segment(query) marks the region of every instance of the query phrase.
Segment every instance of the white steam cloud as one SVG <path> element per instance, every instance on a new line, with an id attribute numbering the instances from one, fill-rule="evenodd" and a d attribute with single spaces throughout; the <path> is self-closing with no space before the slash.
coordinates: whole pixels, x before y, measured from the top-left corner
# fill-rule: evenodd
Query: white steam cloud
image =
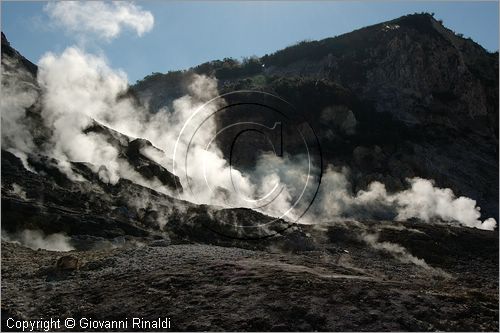
<path id="1" fill-rule="evenodd" d="M 496 221 L 492 218 L 481 221 L 480 207 L 476 206 L 476 201 L 462 196 L 457 198 L 451 189 L 436 188 L 431 181 L 419 178 L 413 178 L 409 180 L 411 188 L 405 191 L 398 193 L 393 196 L 389 196 L 389 200 L 395 201 L 399 208 L 397 219 L 403 221 L 413 217 L 426 221 L 437 218 L 447 221 L 458 221 L 464 226 L 477 228 L 487 230 L 493 230 L 496 225 Z M 385 190 L 384 185 L 379 184 L 378 186 Z"/>
<path id="2" fill-rule="evenodd" d="M 413 264 L 422 268 L 426 270 L 434 272 L 434 274 L 439 275 L 446 277 L 451 277 L 450 275 L 441 269 L 432 267 L 425 262 L 425 260 L 418 258 L 413 255 L 404 247 L 398 244 L 393 243 L 385 241 L 379 241 L 379 233 L 371 233 L 363 232 L 361 238 L 363 241 L 374 249 L 388 253 L 401 262 L 409 264 Z"/>
<path id="3" fill-rule="evenodd" d="M 27 198 L 26 192 L 25 192 L 21 186 L 15 183 L 13 183 L 12 186 L 12 193 L 16 195 L 22 199 L 26 200 Z"/>
<path id="4" fill-rule="evenodd" d="M 115 184 L 121 177 L 169 195 L 175 194 L 156 180 L 147 180 L 135 171 L 105 135 L 93 132 L 84 133 L 94 120 L 133 138 L 145 138 L 165 153 L 151 147 L 144 147 L 140 152 L 172 172 L 173 151 L 177 144 L 177 174 L 184 174 L 184 156 L 188 155 L 189 165 L 206 167 L 189 168 L 190 190 L 184 191 L 182 198 L 197 203 L 213 204 L 225 207 L 254 207 L 251 198 L 260 197 L 279 185 L 282 193 L 260 210 L 274 216 L 280 216 L 289 209 L 289 217 L 295 213 L 291 208 L 292 196 L 284 183 L 299 185 L 307 171 L 301 160 L 288 157 L 281 159 L 271 155 L 264 155 L 260 158 L 258 166 L 250 176 L 231 168 L 216 145 L 207 151 L 206 145 L 216 132 L 216 123 L 212 118 L 199 130 L 195 140 L 190 142 L 179 134 L 186 123 L 198 108 L 218 95 L 216 80 L 205 76 L 194 75 L 188 87 L 189 94 L 174 101 L 170 109 L 163 109 L 152 115 L 146 108 L 137 105 L 129 98 L 122 98 L 128 89 L 126 73 L 109 68 L 104 58 L 87 53 L 77 47 L 70 47 L 60 54 L 47 53 L 39 61 L 38 83 L 41 90 L 42 118 L 45 126 L 50 130 L 51 136 L 44 153 L 59 160 L 59 169 L 71 179 L 81 181 L 82 177 L 73 173 L 69 161 L 92 163 L 93 169 L 103 181 Z M 213 111 L 219 106 L 215 103 L 204 106 L 208 112 Z M 199 122 L 193 121 L 189 125 L 196 126 Z M 17 122 L 23 124 L 24 117 Z M 23 133 L 29 139 L 29 133 Z M 188 184 L 183 183 L 185 189 Z M 233 191 L 233 184 L 237 191 Z"/>
<path id="5" fill-rule="evenodd" d="M 1 111 L 2 133 L 2 148 L 6 149 L 15 147 L 18 152 L 28 152 L 32 150 L 34 146 L 30 132 L 30 126 L 25 120 L 26 109 L 35 103 L 39 94 L 35 80 L 29 72 L 20 67 L 19 63 L 14 59 L 7 57 L 2 57 L 2 84 L 0 104 Z"/>
<path id="6" fill-rule="evenodd" d="M 10 235 L 3 231 L 2 232 L 2 241 L 12 242 L 18 244 L 25 246 L 34 250 L 41 249 L 52 251 L 67 252 L 75 249 L 70 245 L 70 237 L 64 234 L 58 233 L 51 234 L 45 235 L 41 232 L 37 230 L 31 230 L 27 229 L 15 234 Z"/>
<path id="7" fill-rule="evenodd" d="M 183 199 L 198 203 L 217 205 L 223 207 L 255 207 L 254 200 L 277 188 L 281 191 L 276 200 L 268 200 L 257 209 L 272 216 L 281 216 L 288 211 L 287 218 L 294 220 L 311 198 L 307 195 L 294 207 L 304 184 L 314 184 L 316 180 L 308 178 L 308 163 L 302 156 L 287 156 L 279 158 L 271 154 L 263 154 L 258 161 L 256 169 L 248 173 L 232 169 L 215 143 L 207 150 L 207 145 L 218 130 L 215 121 L 212 117 L 200 129 L 192 142 L 180 135 L 183 128 L 192 134 L 199 121 L 190 121 L 200 107 L 205 106 L 208 113 L 217 109 L 223 102 L 204 104 L 218 95 L 216 79 L 194 74 L 188 88 L 188 94 L 174 101 L 170 108 L 164 108 L 153 114 L 126 96 L 128 87 L 126 73 L 110 68 L 103 57 L 89 54 L 77 47 L 70 47 L 60 54 L 47 53 L 39 60 L 38 84 L 41 91 L 41 114 L 44 124 L 50 131 L 50 141 L 45 144 L 42 152 L 60 161 L 59 168 L 73 180 L 84 180 L 81 176 L 73 174 L 69 161 L 87 162 L 93 164 L 93 170 L 105 182 L 116 183 L 121 177 L 169 195 L 175 194 L 156 179 L 145 180 L 129 163 L 105 135 L 94 132 L 83 132 L 94 120 L 130 137 L 147 139 L 164 154 L 152 147 L 144 147 L 140 152 L 171 171 L 176 146 L 175 172 L 183 182 Z M 311 210 L 303 221 L 311 223 L 350 218 L 388 219 L 405 220 L 416 218 L 426 221 L 457 222 L 464 226 L 492 230 L 497 225 L 494 219 L 480 220 L 480 211 L 473 199 L 458 197 L 449 189 L 436 188 L 431 181 L 419 178 L 409 179 L 409 189 L 396 193 L 388 193 L 384 185 L 378 182 L 372 182 L 366 190 L 351 194 L 347 169 L 339 170 L 329 167 L 323 177 L 321 189 Z M 39 93 L 34 84 L 26 86 L 27 80 L 8 80 L 2 79 L 2 147 L 27 153 L 34 152 L 33 141 L 24 109 L 34 103 Z M 187 155 L 190 187 L 181 176 L 185 174 L 184 164 Z M 146 202 L 137 202 L 136 207 L 148 207 Z M 161 216 L 160 227 L 164 226 L 167 217 Z"/>
<path id="8" fill-rule="evenodd" d="M 355 194 L 350 193 L 351 188 L 347 175 L 349 171 L 345 168 L 339 171 L 329 166 L 323 178 L 324 186 L 314 207 L 313 214 L 316 219 L 350 218 L 393 219 L 400 221 L 405 221 L 412 218 L 416 218 L 428 222 L 438 221 L 451 222 L 457 222 L 464 226 L 488 230 L 493 230 L 496 226 L 496 221 L 492 218 L 481 221 L 480 207 L 476 206 L 476 201 L 466 197 L 456 197 L 452 190 L 435 187 L 432 181 L 416 177 L 407 180 L 410 186 L 407 190 L 391 194 L 387 192 L 385 185 L 379 182 L 372 182 L 366 190 L 362 190 Z"/>
<path id="9" fill-rule="evenodd" d="M 100 119 L 108 115 L 119 117 L 122 112 L 127 112 L 128 104 L 122 105 L 113 101 L 117 95 L 127 88 L 125 73 L 111 71 L 102 58 L 86 54 L 78 48 L 71 47 L 67 49 L 59 56 L 49 53 L 43 56 L 39 63 L 38 81 L 43 91 L 43 103 L 42 116 L 46 126 L 53 131 L 51 142 L 51 155 L 61 161 L 75 161 L 91 163 L 98 167 L 104 164 L 109 172 L 106 179 L 113 184 L 119 179 L 118 151 L 100 135 L 94 133 L 85 135 L 82 131 L 91 124 L 93 119 Z"/>
<path id="10" fill-rule="evenodd" d="M 124 28 L 134 30 L 139 37 L 152 29 L 154 24 L 154 18 L 151 12 L 143 10 L 132 3 L 123 1 L 110 2 L 92 1 L 58 1 L 48 3 L 44 8 L 53 21 L 65 29 L 75 33 L 91 34 L 105 40 L 110 40 L 117 37 Z"/>

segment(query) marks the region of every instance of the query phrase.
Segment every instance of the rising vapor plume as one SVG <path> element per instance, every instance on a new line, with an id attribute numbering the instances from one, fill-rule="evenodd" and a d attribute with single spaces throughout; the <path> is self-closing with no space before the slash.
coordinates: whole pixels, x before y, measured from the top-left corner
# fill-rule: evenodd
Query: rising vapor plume
<path id="1" fill-rule="evenodd" d="M 39 70 L 36 81 L 23 72 L 11 72 L 9 80 L 2 80 L 2 108 L 8 112 L 2 112 L 2 146 L 18 154 L 35 153 L 30 120 L 24 116 L 24 109 L 35 103 L 41 103 L 41 114 L 45 127 L 49 129 L 50 139 L 41 147 L 43 153 L 58 160 L 60 170 L 76 181 L 85 181 L 80 175 L 75 175 L 69 165 L 70 161 L 91 163 L 94 172 L 105 182 L 115 184 L 121 177 L 169 195 L 177 194 L 156 179 L 144 179 L 120 154 L 116 146 L 105 136 L 99 133 L 84 131 L 95 121 L 130 137 L 147 139 L 161 151 L 149 146 L 140 152 L 171 171 L 175 146 L 180 153 L 175 156 L 177 165 L 182 166 L 187 153 L 190 163 L 190 179 L 192 191 L 184 191 L 181 198 L 200 204 L 210 204 L 222 207 L 253 207 L 245 198 L 256 198 L 269 191 L 270 187 L 279 186 L 283 191 L 277 199 L 258 209 L 269 215 L 279 217 L 286 211 L 290 211 L 284 218 L 293 220 L 301 206 L 293 207 L 295 189 L 289 184 L 302 184 L 307 177 L 304 159 L 300 156 L 286 156 L 282 158 L 269 154 L 261 155 L 254 170 L 245 172 L 230 167 L 215 142 L 208 151 L 205 146 L 214 136 L 217 130 L 215 120 L 211 119 L 200 129 L 195 141 L 179 140 L 179 134 L 189 121 L 196 110 L 218 95 L 216 79 L 194 74 L 188 86 L 188 94 L 175 100 L 171 105 L 153 114 L 127 94 L 128 86 L 126 73 L 110 68 L 104 57 L 90 54 L 77 47 L 69 47 L 60 54 L 47 53 L 39 60 Z M 404 221 L 413 218 L 429 221 L 457 222 L 464 226 L 492 230 L 497 225 L 494 219 L 480 220 L 480 211 L 474 200 L 463 197 L 456 198 L 450 189 L 436 188 L 431 181 L 419 178 L 409 179 L 409 189 L 396 193 L 388 193 L 384 185 L 378 182 L 371 183 L 367 189 L 354 194 L 349 191 L 348 170 L 339 170 L 329 165 L 324 175 L 320 191 L 310 213 L 302 221 L 312 223 L 348 218 L 393 219 Z M 214 104 L 204 107 L 215 108 L 221 105 Z M 217 184 L 217 188 L 211 188 L 206 184 Z M 234 183 L 239 192 L 231 191 Z M 187 170 L 181 169 L 175 170 L 180 174 Z"/>

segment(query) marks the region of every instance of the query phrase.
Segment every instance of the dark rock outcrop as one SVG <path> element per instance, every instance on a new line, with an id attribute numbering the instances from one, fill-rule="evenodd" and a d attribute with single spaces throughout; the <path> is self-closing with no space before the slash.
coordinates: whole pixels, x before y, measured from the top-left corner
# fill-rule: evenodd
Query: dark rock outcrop
<path id="1" fill-rule="evenodd" d="M 119 157 L 124 159 L 142 176 L 147 180 L 152 180 L 157 179 L 168 188 L 172 190 L 177 190 L 182 192 L 182 186 L 178 178 L 162 166 L 151 159 L 144 154 L 144 150 L 148 148 L 152 149 L 160 154 L 164 154 L 163 151 L 153 146 L 151 142 L 145 139 L 137 138 L 132 138 L 116 131 L 94 120 L 91 125 L 84 129 L 83 133 L 97 133 L 104 136 L 107 142 L 111 144 L 119 153 Z"/>
<path id="2" fill-rule="evenodd" d="M 21 63 L 21 66 L 28 70 L 32 75 L 36 76 L 36 74 L 38 70 L 37 66 L 30 61 L 28 60 L 17 51 L 13 48 L 11 46 L 4 33 L 2 31 L 1 34 L 1 48 L 2 56 L 6 55 L 11 58 L 16 59 Z"/>

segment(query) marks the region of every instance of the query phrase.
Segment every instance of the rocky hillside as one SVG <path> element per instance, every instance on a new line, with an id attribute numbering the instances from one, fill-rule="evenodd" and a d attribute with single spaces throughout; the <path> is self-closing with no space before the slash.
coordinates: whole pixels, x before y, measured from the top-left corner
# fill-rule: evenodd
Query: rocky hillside
<path id="1" fill-rule="evenodd" d="M 88 135 L 98 135 L 119 152 L 118 157 L 141 177 L 131 179 L 120 178 L 117 182 L 111 182 L 109 170 L 103 165 L 96 165 L 86 162 L 74 161 L 64 162 L 43 154 L 52 132 L 42 118 L 41 90 L 36 79 L 37 67 L 12 48 L 2 32 L 2 84 L 6 87 L 14 86 L 28 93 L 35 93 L 32 104 L 18 111 L 26 116 L 27 130 L 33 135 L 35 148 L 28 153 L 13 150 L 8 135 L 2 142 L 1 166 L 2 182 L 2 229 L 4 234 L 15 239 L 23 238 L 23 230 L 35 230 L 43 235 L 62 233 L 68 236 L 70 246 L 77 249 L 87 249 L 97 247 L 114 247 L 116 242 L 121 243 L 140 238 L 141 242 L 162 239 L 175 242 L 200 241 L 212 244 L 238 245 L 244 247 L 266 246 L 266 241 L 256 244 L 241 242 L 239 238 L 264 238 L 277 235 L 281 237 L 281 232 L 287 230 L 287 235 L 277 242 L 273 240 L 272 244 L 281 244 L 284 248 L 307 247 L 308 240 L 300 229 L 283 221 L 278 221 L 268 229 L 259 228 L 240 235 L 239 225 L 259 221 L 264 223 L 273 219 L 259 213 L 243 209 L 223 210 L 218 207 L 200 206 L 174 198 L 152 189 L 152 187 L 182 192 L 182 186 L 177 177 L 145 154 L 145 147 L 164 154 L 147 140 L 127 136 L 93 120 L 81 132 Z M 8 132 L 11 118 L 2 118 L 2 129 Z"/>
<path id="2" fill-rule="evenodd" d="M 453 221 L 393 221 L 384 215 L 363 219 L 346 218 L 314 225 L 296 224 L 249 209 L 193 203 L 170 194 L 185 191 L 177 174 L 155 158 L 166 154 L 155 141 L 126 134 L 105 122 L 112 112 L 101 119 L 56 118 L 67 110 L 46 111 L 47 85 L 43 85 L 43 71 L 12 48 L 2 32 L 2 146 L 1 157 L 2 279 L 2 330 L 9 330 L 5 319 L 25 320 L 54 317 L 93 318 L 97 320 L 117 320 L 139 316 L 150 320 L 169 315 L 174 330 L 306 331 L 311 330 L 398 330 L 421 331 L 450 330 L 498 330 L 498 228 L 492 231 L 459 226 Z M 346 167 L 352 194 L 378 179 L 392 192 L 406 187 L 406 178 L 415 176 L 435 180 L 436 185 L 477 200 L 484 217 L 498 217 L 498 54 L 491 54 L 472 41 L 453 33 L 430 15 L 418 13 L 325 40 L 304 42 L 257 59 L 212 61 L 185 71 L 151 75 L 117 96 L 104 96 L 101 107 L 116 106 L 146 113 L 155 121 L 161 107 L 173 110 L 172 101 L 188 94 L 193 73 L 217 77 L 218 94 L 242 89 L 257 90 L 283 96 L 308 121 L 319 138 L 325 166 Z M 77 149 L 90 149 L 83 144 L 102 142 L 89 148 L 100 151 L 112 161 L 107 166 L 74 158 L 64 149 L 58 151 L 66 126 L 72 126 L 71 139 L 81 134 L 94 141 L 77 141 Z M 253 167 L 255 151 L 269 151 L 269 146 L 258 137 L 251 137 L 234 158 L 227 149 L 220 150 L 242 170 Z M 218 130 L 242 119 L 229 113 L 215 118 Z M 292 151 L 300 144 L 299 140 L 284 125 L 285 148 Z M 261 116 L 245 106 L 241 107 L 249 122 Z M 77 57 L 83 68 L 85 61 L 74 48 L 65 55 Z M 93 91 L 102 90 L 107 78 L 99 77 Z M 230 147 L 229 137 L 220 136 L 218 146 Z M 114 161 L 119 164 L 122 178 L 113 173 Z M 239 99 L 228 95 L 226 103 L 238 103 Z M 176 102 L 190 104 L 189 96 Z M 64 120 L 63 126 L 50 126 Z"/>
<path id="3" fill-rule="evenodd" d="M 484 214 L 498 219 L 498 53 L 490 53 L 473 41 L 451 31 L 429 14 L 414 14 L 364 28 L 337 37 L 316 41 L 302 42 L 261 58 L 250 58 L 241 62 L 231 59 L 206 63 L 186 71 L 151 75 L 133 86 L 133 90 L 154 112 L 162 107 L 169 107 L 171 101 L 185 93 L 187 79 L 193 72 L 213 75 L 219 79 L 219 91 L 226 92 L 241 89 L 255 89 L 277 94 L 292 104 L 302 113 L 318 134 L 326 164 L 350 167 L 353 191 L 364 189 L 371 181 L 379 180 L 392 190 L 400 190 L 406 186 L 405 178 L 417 176 L 435 180 L 437 186 L 451 188 L 456 194 L 474 198 L 482 208 Z M 240 120 L 227 116 L 219 118 L 219 129 Z M 253 162 L 244 156 L 253 156 L 252 151 L 243 151 L 240 166 L 247 166 Z M 256 140 L 254 145 L 249 145 L 248 149 L 259 148 L 266 152 L 270 147 Z M 220 146 L 226 146 L 230 142 L 221 142 Z"/>

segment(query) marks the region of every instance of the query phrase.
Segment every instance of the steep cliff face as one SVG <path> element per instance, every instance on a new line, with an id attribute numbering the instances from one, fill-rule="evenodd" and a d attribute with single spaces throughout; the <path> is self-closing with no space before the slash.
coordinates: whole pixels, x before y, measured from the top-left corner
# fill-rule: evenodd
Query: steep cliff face
<path id="1" fill-rule="evenodd" d="M 185 79 L 194 72 L 213 75 L 219 79 L 219 89 L 221 93 L 242 89 L 255 89 L 277 94 L 291 103 L 307 119 L 319 136 L 325 165 L 349 166 L 353 192 L 363 189 L 373 180 L 381 181 L 391 190 L 399 190 L 406 185 L 405 178 L 418 176 L 435 180 L 437 186 L 452 188 L 457 195 L 464 195 L 476 199 L 485 213 L 498 218 L 498 53 L 489 53 L 470 39 L 466 39 L 443 26 L 429 14 L 415 14 L 378 24 L 336 37 L 317 41 L 304 42 L 262 57 L 239 62 L 231 59 L 206 63 L 186 71 L 152 75 L 137 83 L 133 89 L 142 100 L 148 102 L 152 112 L 166 106 L 185 91 Z M 250 147 L 241 147 L 243 157 L 236 162 L 241 167 L 252 165 L 255 150 L 269 151 L 269 146 L 255 139 Z M 237 115 L 218 117 L 218 127 L 222 128 L 239 120 Z M 231 144 L 228 138 L 220 137 L 220 146 Z M 292 146 L 300 143 L 288 142 Z"/>

